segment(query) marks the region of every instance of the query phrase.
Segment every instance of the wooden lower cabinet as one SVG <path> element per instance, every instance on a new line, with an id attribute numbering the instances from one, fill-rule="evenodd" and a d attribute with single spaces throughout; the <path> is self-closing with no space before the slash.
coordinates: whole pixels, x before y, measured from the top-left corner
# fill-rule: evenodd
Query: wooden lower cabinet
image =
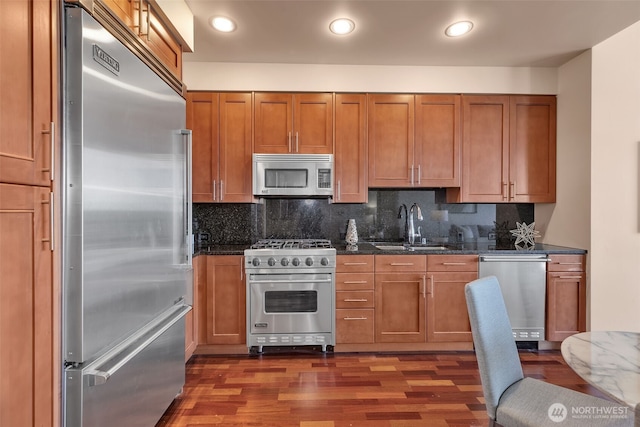
<path id="1" fill-rule="evenodd" d="M 472 342 L 472 337 L 464 290 L 466 284 L 478 278 L 478 255 L 428 255 L 427 262 L 427 338 L 429 342 Z"/>
<path id="2" fill-rule="evenodd" d="M 49 241 L 51 233 L 49 211 L 50 192 L 48 188 L 6 184 L 0 184 L 0 346 L 0 426 L 46 426 L 57 425 L 54 414 L 57 397 L 54 393 L 54 363 L 57 346 L 53 339 L 53 326 L 56 321 L 53 316 L 54 298 L 52 283 L 52 254 Z"/>
<path id="3" fill-rule="evenodd" d="M 206 257 L 206 344 L 246 344 L 246 290 L 243 261 L 243 255 L 213 255 Z"/>
<path id="4" fill-rule="evenodd" d="M 568 337 L 577 333 L 586 331 L 586 288 L 585 255 L 551 255 L 547 268 L 547 301 L 546 340 L 551 341 L 561 341 Z"/>
<path id="5" fill-rule="evenodd" d="M 376 274 L 375 280 L 376 310 L 376 342 L 383 343 L 419 343 L 426 342 L 426 295 L 425 291 L 426 273 L 403 273 L 401 274 Z"/>
<path id="6" fill-rule="evenodd" d="M 185 362 L 195 353 L 199 340 L 199 324 L 206 325 L 206 317 L 201 323 L 201 312 L 206 312 L 200 302 L 200 295 L 205 295 L 206 287 L 206 256 L 196 256 L 193 260 L 193 278 L 192 301 L 192 310 L 185 316 Z"/>
<path id="7" fill-rule="evenodd" d="M 422 255 L 378 255 L 375 259 L 375 335 L 377 343 L 426 343 L 426 256 Z"/>
<path id="8" fill-rule="evenodd" d="M 337 259 L 336 276 L 336 344 L 370 344 L 375 342 L 374 329 L 375 324 L 374 297 L 374 255 L 339 255 Z"/>

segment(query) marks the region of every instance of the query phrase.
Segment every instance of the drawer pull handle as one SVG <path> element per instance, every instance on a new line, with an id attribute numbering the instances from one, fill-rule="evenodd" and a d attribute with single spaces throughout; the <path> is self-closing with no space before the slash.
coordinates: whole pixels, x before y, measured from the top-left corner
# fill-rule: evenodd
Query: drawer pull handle
<path id="1" fill-rule="evenodd" d="M 458 266 L 467 265 L 467 263 L 463 262 L 443 262 L 442 264 L 446 266 Z"/>
<path id="2" fill-rule="evenodd" d="M 411 263 L 390 263 L 391 266 L 412 266 L 415 264 Z"/>
<path id="3" fill-rule="evenodd" d="M 352 298 L 354 299 L 345 299 L 342 301 L 347 302 L 366 302 L 369 300 L 365 299 L 358 299 Z"/>
<path id="4" fill-rule="evenodd" d="M 343 318 L 343 320 L 368 320 L 368 318 L 366 317 L 347 317 Z"/>
<path id="5" fill-rule="evenodd" d="M 581 276 L 559 276 L 560 279 L 580 279 L 583 277 Z"/>
<path id="6" fill-rule="evenodd" d="M 366 280 L 362 280 L 360 281 L 345 281 L 342 283 L 347 284 L 364 284 L 368 282 Z"/>
<path id="7" fill-rule="evenodd" d="M 349 266 L 366 265 L 368 264 L 365 262 L 346 262 L 342 265 Z"/>
<path id="8" fill-rule="evenodd" d="M 556 264 L 561 265 L 582 265 L 582 263 L 580 262 L 559 262 Z"/>

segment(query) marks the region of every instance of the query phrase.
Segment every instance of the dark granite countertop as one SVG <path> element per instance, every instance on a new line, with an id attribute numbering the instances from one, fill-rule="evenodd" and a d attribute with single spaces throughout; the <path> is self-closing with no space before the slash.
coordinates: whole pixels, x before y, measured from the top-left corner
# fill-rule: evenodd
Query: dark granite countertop
<path id="1" fill-rule="evenodd" d="M 504 247 L 496 246 L 494 242 L 469 243 L 457 244 L 444 244 L 446 249 L 413 250 L 404 250 L 392 251 L 379 249 L 370 243 L 364 242 L 359 242 L 357 251 L 347 250 L 345 244 L 334 245 L 338 254 L 396 254 L 417 255 L 440 254 L 484 254 L 488 253 L 493 254 L 586 254 L 586 250 L 574 248 L 537 243 L 533 249 L 517 249 L 512 245 Z M 403 243 L 393 243 L 400 245 Z"/>
<path id="2" fill-rule="evenodd" d="M 488 253 L 497 254 L 587 254 L 586 250 L 574 248 L 537 243 L 533 249 L 528 250 L 520 249 L 516 249 L 512 246 L 504 247 L 496 247 L 494 242 L 469 243 L 459 244 L 445 244 L 446 249 L 414 250 L 416 251 L 401 250 L 397 251 L 391 250 L 382 250 L 377 248 L 370 243 L 366 242 L 360 242 L 356 251 L 347 250 L 345 244 L 333 244 L 338 254 L 342 255 L 383 254 L 423 255 L 434 254 L 484 254 Z M 245 250 L 251 245 L 211 245 L 209 246 L 199 246 L 195 248 L 194 256 L 201 255 L 243 255 Z M 403 243 L 399 242 L 394 244 L 400 245 Z"/>

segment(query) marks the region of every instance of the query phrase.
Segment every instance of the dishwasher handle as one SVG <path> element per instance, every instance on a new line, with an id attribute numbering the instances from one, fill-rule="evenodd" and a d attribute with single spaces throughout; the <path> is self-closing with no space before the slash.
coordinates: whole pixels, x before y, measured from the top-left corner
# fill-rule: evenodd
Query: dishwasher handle
<path id="1" fill-rule="evenodd" d="M 523 255 L 503 256 L 481 255 L 479 258 L 480 262 L 551 262 L 550 258 L 546 255 Z"/>

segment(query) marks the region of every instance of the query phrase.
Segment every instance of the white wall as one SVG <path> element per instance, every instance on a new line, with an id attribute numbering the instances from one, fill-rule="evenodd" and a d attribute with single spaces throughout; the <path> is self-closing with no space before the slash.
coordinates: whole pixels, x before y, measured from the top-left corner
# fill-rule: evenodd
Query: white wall
<path id="1" fill-rule="evenodd" d="M 593 330 L 625 330 L 640 331 L 640 135 L 640 21 L 596 46 L 592 50 L 592 112 L 591 143 L 592 147 L 591 164 L 591 326 Z"/>
<path id="2" fill-rule="evenodd" d="M 435 93 L 500 93 L 555 94 L 557 89 L 557 68 L 495 67 L 436 67 L 398 66 L 367 66 L 288 64 L 221 63 L 189 62 L 187 53 L 183 67 L 183 78 L 189 90 L 250 91 L 318 91 L 341 92 L 418 92 Z"/>
<path id="3" fill-rule="evenodd" d="M 562 66 L 558 70 L 557 143 L 557 204 L 536 204 L 535 210 L 536 229 L 542 233 L 541 241 L 545 243 L 586 249 L 590 248 L 590 181 L 591 127 L 591 78 L 592 56 L 591 51 L 587 51 Z"/>

